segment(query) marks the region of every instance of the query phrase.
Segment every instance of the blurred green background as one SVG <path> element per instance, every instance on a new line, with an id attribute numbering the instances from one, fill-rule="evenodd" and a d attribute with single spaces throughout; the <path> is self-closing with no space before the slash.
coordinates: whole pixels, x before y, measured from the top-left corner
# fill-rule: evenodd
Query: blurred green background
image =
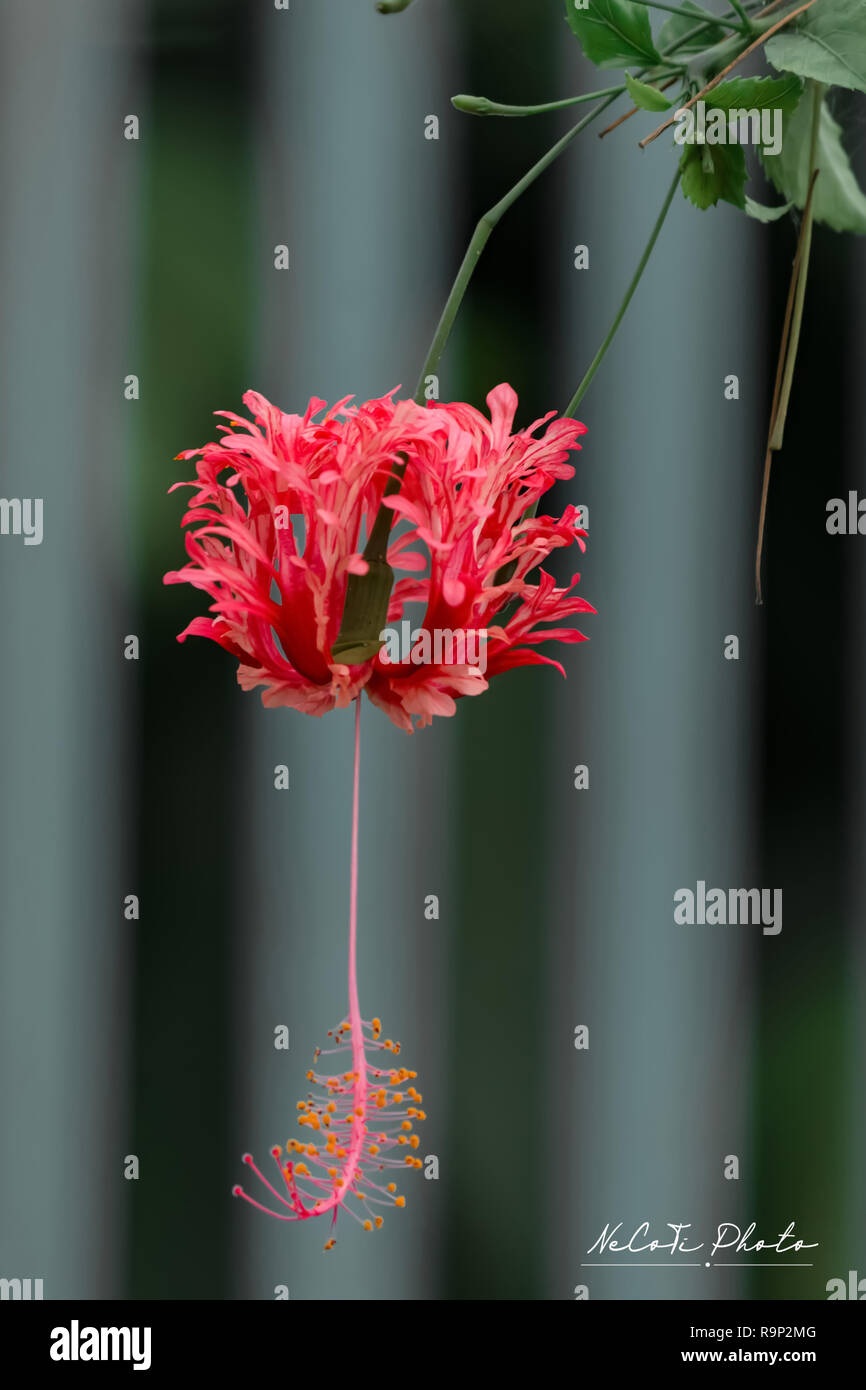
<path id="1" fill-rule="evenodd" d="M 827 1279 L 866 1268 L 864 1077 L 864 569 L 859 540 L 825 535 L 825 501 L 859 485 L 866 430 L 863 382 L 864 245 L 818 229 L 792 414 L 770 495 L 764 608 L 753 606 L 752 560 L 769 391 L 797 227 L 752 225 L 727 206 L 701 214 L 678 197 L 626 322 L 579 412 L 589 428 L 574 478 L 552 497 L 590 507 L 582 592 L 597 607 L 586 646 L 566 650 L 567 683 L 546 670 L 517 670 L 411 739 L 367 705 L 362 722 L 361 1007 L 380 1014 L 420 1076 L 428 1115 L 423 1152 L 439 1156 L 439 1179 L 410 1186 L 407 1211 L 374 1240 L 350 1229 L 326 1260 L 316 1222 L 286 1229 L 230 1201 L 242 1155 L 284 1139 L 313 1049 L 344 1011 L 351 713 L 313 720 L 240 695 L 231 659 L 209 643 L 174 641 L 204 600 L 160 579 L 183 560 L 175 453 L 214 437 L 213 410 L 236 408 L 250 385 L 294 413 L 310 398 L 410 392 L 473 224 L 571 123 L 568 112 L 525 120 L 477 120 L 450 108 L 456 91 L 531 103 L 601 86 L 564 23 L 561 0 L 423 0 L 387 19 L 362 0 L 161 0 L 1 0 L 3 494 L 45 498 L 44 544 L 0 543 L 6 676 L 3 680 L 0 989 L 0 1276 L 44 1278 L 46 1297 L 271 1299 L 278 1284 L 300 1299 L 569 1299 L 579 1283 L 600 1299 L 823 1298 Z M 600 142 L 591 127 L 501 223 L 481 262 L 441 368 L 441 397 L 477 403 L 502 379 L 519 391 L 521 425 L 568 401 L 616 310 L 669 182 L 673 153 L 662 141 L 641 153 L 637 118 Z M 812 1269 L 580 1269 L 603 1225 L 690 1221 L 703 1234 L 729 1219 L 772 1239 L 790 1223 L 817 1248 Z M 696 883 L 783 888 L 784 929 L 675 927 L 671 895 Z M 290 766 L 291 791 L 273 791 L 275 764 Z M 855 157 L 862 165 L 862 112 L 852 108 Z M 274 1052 L 276 1024 L 290 1026 L 290 1052 Z M 123 920 L 128 893 L 140 895 L 140 921 Z M 123 660 L 125 635 L 139 635 L 140 660 Z M 290 247 L 291 270 L 274 270 L 275 245 Z M 721 656 L 729 633 L 740 637 L 739 663 Z M 574 790 L 574 765 L 589 765 L 590 789 Z M 740 400 L 723 398 L 726 374 L 740 376 Z M 441 919 L 425 920 L 424 897 L 439 894 Z M 576 1025 L 590 1026 L 589 1052 L 573 1048 Z M 122 138 L 127 114 L 140 117 L 140 139 Z M 726 1155 L 739 1156 L 739 1181 L 722 1177 Z M 575 245 L 589 246 L 589 270 L 574 270 Z M 123 399 L 127 374 L 140 377 L 140 399 Z M 127 1154 L 139 1156 L 139 1181 L 122 1176 Z M 423 138 L 427 115 L 439 116 L 439 140 Z"/>

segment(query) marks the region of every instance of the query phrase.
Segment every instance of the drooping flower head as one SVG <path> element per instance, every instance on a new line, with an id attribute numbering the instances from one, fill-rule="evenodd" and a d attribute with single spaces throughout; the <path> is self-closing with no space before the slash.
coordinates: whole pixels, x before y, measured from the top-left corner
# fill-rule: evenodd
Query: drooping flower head
<path id="1" fill-rule="evenodd" d="M 354 407 L 344 400 L 330 410 L 314 398 L 303 417 L 285 414 L 253 391 L 243 397 L 253 421 L 223 411 L 222 439 L 177 456 L 197 459 L 194 494 L 184 519 L 189 564 L 165 576 L 165 583 L 189 583 L 210 595 L 212 618 L 196 617 L 179 637 L 209 636 L 239 658 L 238 680 L 245 690 L 262 685 L 264 705 L 293 707 L 315 715 L 346 705 L 363 689 L 401 727 L 411 732 L 413 716 L 424 726 L 436 715 L 453 715 L 457 698 L 486 690 L 490 677 L 516 665 L 557 664 L 535 650 L 544 640 L 581 641 L 584 635 L 562 623 L 576 613 L 595 611 L 570 586 L 561 589 L 539 565 L 558 547 L 585 543 L 576 507 L 568 506 L 560 518 L 533 515 L 541 496 L 557 481 L 574 475 L 567 456 L 586 427 L 575 421 L 548 416 L 512 434 L 517 399 L 510 386 L 501 385 L 488 395 L 490 420 L 468 404 L 418 405 L 388 396 Z M 387 610 L 387 624 L 395 628 L 416 611 L 410 651 L 395 655 L 388 647 L 354 664 L 334 656 L 350 575 L 364 576 L 369 568 L 360 548 L 382 504 L 395 514 L 386 560 L 397 575 Z M 467 646 L 439 640 L 454 634 L 484 634 L 485 664 L 466 658 Z M 386 497 L 386 486 L 398 459 L 406 465 L 401 487 Z"/>
<path id="2" fill-rule="evenodd" d="M 264 705 L 293 707 L 317 715 L 355 700 L 355 722 L 347 1018 L 335 1032 L 333 1053 L 351 1048 L 351 1069 L 341 1074 L 307 1073 L 314 1088 L 297 1109 L 306 1138 L 272 1150 L 280 1179 L 275 1187 L 247 1153 L 244 1157 L 278 1208 L 259 1202 L 237 1185 L 233 1194 L 280 1220 L 303 1220 L 346 1209 L 371 1230 L 382 1224 L 380 1207 L 404 1205 L 388 1170 L 421 1166 L 413 1123 L 424 1118 L 412 1071 L 380 1065 L 378 1053 L 400 1049 L 360 1016 L 356 966 L 359 802 L 360 700 L 362 690 L 405 730 L 454 712 L 457 698 L 486 690 L 488 677 L 514 666 L 554 662 L 535 651 L 543 640 L 584 641 L 564 620 L 592 607 L 573 592 L 579 576 L 563 589 L 539 565 L 557 548 L 585 542 L 573 505 L 559 518 L 535 515 L 539 501 L 554 482 L 574 475 L 568 458 L 585 426 L 547 416 L 526 430 L 512 433 L 517 396 L 504 384 L 489 395 L 490 420 L 466 404 L 419 406 L 387 396 L 358 407 L 312 400 L 304 416 L 286 415 L 253 391 L 243 397 L 254 421 L 223 412 L 222 439 L 178 456 L 197 458 L 194 494 L 184 520 L 189 563 L 164 582 L 189 583 L 210 595 L 212 618 L 196 617 L 179 637 L 209 636 L 240 659 L 238 678 L 244 690 L 262 685 Z M 393 650 L 390 638 L 395 624 L 411 629 L 410 651 Z M 414 608 L 424 613 L 414 631 L 408 615 Z M 476 659 L 483 634 L 484 663 Z"/>

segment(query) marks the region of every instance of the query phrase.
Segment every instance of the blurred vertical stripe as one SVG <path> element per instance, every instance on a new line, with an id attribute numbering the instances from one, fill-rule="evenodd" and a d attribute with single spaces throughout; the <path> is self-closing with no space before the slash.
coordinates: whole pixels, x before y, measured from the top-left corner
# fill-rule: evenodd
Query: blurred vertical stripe
<path id="1" fill-rule="evenodd" d="M 84 0 L 76 5 L 5 0 L 0 57 L 0 180 L 5 190 L 0 275 L 5 341 L 0 372 L 4 429 L 3 495 L 44 499 L 44 540 L 36 547 L 7 535 L 0 542 L 5 677 L 0 742 L 3 788 L 0 851 L 3 932 L 0 941 L 0 1157 L 3 1191 L 0 1221 L 0 1276 L 43 1279 L 45 1298 L 111 1298 L 121 1286 L 127 1191 L 122 1160 L 129 1150 L 128 975 L 133 928 L 123 917 L 123 895 L 134 890 L 130 827 L 136 796 L 133 731 L 137 707 L 137 667 L 123 660 L 123 637 L 137 627 L 126 558 L 130 537 L 128 446 L 132 423 L 122 392 L 129 361 L 134 244 L 135 148 L 123 140 L 122 118 L 141 98 L 129 40 L 141 7 L 127 0 Z"/>
<path id="2" fill-rule="evenodd" d="M 846 951 L 850 985 L 851 1027 L 846 1075 L 847 1089 L 846 1104 L 850 1120 L 849 1158 L 845 1181 L 845 1203 L 851 1230 L 845 1245 L 856 1251 L 866 1248 L 866 1184 L 862 1181 L 866 1166 L 866 1107 L 863 1102 L 863 1077 L 866 1066 L 866 887 L 866 721 L 866 653 L 862 640 L 866 627 L 866 554 L 860 541 L 853 538 L 847 543 L 852 549 L 847 570 L 851 599 L 847 610 L 846 651 L 857 672 L 848 680 L 845 719 L 848 739 L 846 753 Z M 866 344 L 856 328 L 866 320 L 866 259 L 861 248 L 851 269 L 850 330 L 843 378 L 846 431 L 855 465 L 851 484 L 863 498 L 864 493 L 862 461 L 866 456 L 866 400 L 860 386 L 866 375 Z M 866 148 L 861 140 L 854 165 L 861 188 L 866 178 Z M 859 1278 L 866 1278 L 866 1255 L 859 1261 Z M 834 1272 L 844 1278 L 846 1267 Z"/>
<path id="3" fill-rule="evenodd" d="M 135 1014 L 134 1143 L 143 1174 L 131 1193 L 134 1215 L 130 1289 L 134 1297 L 221 1298 L 228 1292 L 231 1165 L 227 1103 L 231 1020 L 230 925 L 244 882 L 235 847 L 239 833 L 238 801 L 240 698 L 231 661 L 212 643 L 194 639 L 180 646 L 175 637 L 206 604 L 188 587 L 163 588 L 161 575 L 186 560 L 180 524 L 189 492 L 166 495 L 172 482 L 194 476 L 194 464 L 173 459 L 178 452 L 215 437 L 214 410 L 237 407 L 241 384 L 247 380 L 251 334 L 250 255 L 251 151 L 245 54 L 250 48 L 246 6 L 233 0 L 174 6 L 161 1 L 151 8 L 147 41 L 152 91 L 141 143 L 144 190 L 139 357 L 143 392 L 137 416 L 138 510 L 143 535 L 139 576 L 143 620 L 141 672 L 139 874 L 143 916 L 137 931 Z"/>
<path id="4" fill-rule="evenodd" d="M 556 688 L 557 763 L 548 780 L 558 808 L 553 933 L 559 952 L 547 1038 L 551 1075 L 548 1102 L 560 1119 L 559 1150 L 546 1207 L 551 1297 L 567 1298 L 583 1283 L 593 1299 L 732 1298 L 741 1290 L 736 1271 L 580 1268 L 606 1256 L 586 1253 L 606 1226 L 621 1221 L 624 1241 L 645 1220 L 659 1239 L 672 1238 L 665 1222 L 689 1222 L 701 1240 L 722 1220 L 739 1221 L 746 1210 L 751 1154 L 747 1115 L 754 957 L 777 947 L 754 926 L 676 926 L 673 895 L 678 888 L 757 885 L 754 840 L 756 778 L 752 757 L 762 661 L 751 588 L 752 521 L 765 375 L 759 352 L 763 322 L 750 308 L 757 301 L 759 233 L 725 204 L 702 214 L 678 194 L 617 338 L 577 412 L 587 427 L 573 498 L 589 505 L 589 536 L 582 588 L 600 612 L 586 624 L 592 640 L 571 662 L 569 685 Z M 599 143 L 593 131 L 559 169 L 558 289 L 564 312 L 558 392 L 568 400 L 607 330 L 646 243 L 674 170 L 675 153 L 662 142 L 643 153 L 636 144 L 653 120 L 640 114 Z M 578 1023 L 590 1026 L 590 1050 L 575 1051 L 572 1032 Z M 572 259 L 576 243 L 589 246 L 589 270 L 576 271 Z M 590 789 L 573 790 L 574 765 L 589 765 Z M 724 1180 L 724 1159 L 738 1155 L 742 1181 Z M 726 634 L 739 636 L 740 661 L 722 657 Z M 739 376 L 740 400 L 725 400 L 725 377 Z M 583 87 L 590 90 L 598 74 L 582 65 Z"/>
<path id="5" fill-rule="evenodd" d="M 764 880 L 784 884 L 786 917 L 778 948 L 761 955 L 754 1107 L 759 1169 L 757 1192 L 761 1224 L 781 1232 L 793 1218 L 805 1239 L 819 1243 L 808 1282 L 781 1268 L 756 1270 L 748 1295 L 761 1298 L 822 1297 L 828 1277 L 846 1272 L 853 1239 L 845 1192 L 852 1156 L 851 1086 L 854 1080 L 854 1020 L 858 999 L 851 986 L 845 826 L 850 810 L 851 747 L 858 734 L 845 719 L 849 706 L 846 688 L 855 679 L 846 622 L 858 611 L 859 594 L 848 587 L 857 572 L 856 540 L 826 534 L 826 500 L 857 486 L 863 474 L 845 407 L 846 391 L 859 389 L 847 366 L 859 336 L 849 316 L 855 287 L 855 265 L 863 266 L 863 242 L 818 226 L 813 241 L 803 331 L 783 450 L 775 458 L 768 506 L 764 625 L 767 655 L 764 692 L 762 844 Z M 774 298 L 770 350 L 775 355 L 795 243 L 794 229 L 780 224 L 766 241 L 767 282 Z"/>
<path id="6" fill-rule="evenodd" d="M 546 780 L 554 753 L 550 716 L 556 672 L 526 668 L 499 676 L 481 698 L 463 701 L 454 722 L 460 772 L 457 837 L 460 890 L 454 924 L 453 1000 L 450 1013 L 455 1062 L 449 1080 L 449 1204 L 443 1296 L 462 1300 L 532 1300 L 545 1296 L 540 1210 L 548 1160 L 544 1084 L 547 962 L 551 948 L 548 849 L 552 820 Z M 507 380 L 520 397 L 516 427 L 523 428 L 558 404 L 550 383 L 556 351 L 547 272 L 556 242 L 556 226 L 543 217 L 544 185 L 539 183 L 508 213 L 488 244 L 466 297 L 448 363 L 449 394 L 485 410 L 485 394 Z M 539 23 L 535 7 L 505 7 L 487 1 L 458 8 L 466 71 L 451 88 L 505 100 L 542 100 L 553 89 L 557 30 Z M 502 197 L 553 141 L 550 121 L 485 121 L 461 114 L 459 132 L 465 147 L 465 177 L 454 215 L 462 218 L 466 241 L 477 218 Z"/>

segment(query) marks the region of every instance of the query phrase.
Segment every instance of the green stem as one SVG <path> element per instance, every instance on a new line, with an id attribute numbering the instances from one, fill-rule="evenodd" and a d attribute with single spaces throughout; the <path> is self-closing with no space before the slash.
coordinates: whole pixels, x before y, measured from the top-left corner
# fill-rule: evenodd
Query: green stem
<path id="1" fill-rule="evenodd" d="M 377 11 L 382 14 L 387 14 L 400 12 L 406 9 L 412 2 L 412 0 L 378 0 L 376 7 Z"/>
<path id="2" fill-rule="evenodd" d="M 479 220 L 444 308 L 420 375 L 415 399 L 423 404 L 426 377 L 435 371 L 448 340 L 452 326 L 475 268 L 494 227 L 505 212 L 583 129 L 603 111 L 617 96 L 626 90 L 625 86 L 604 90 L 604 98 L 599 105 L 557 142 L 508 194 Z M 710 15 L 707 19 L 699 19 L 697 24 L 661 53 L 663 58 L 708 28 L 719 23 L 718 17 Z M 687 17 L 692 17 L 691 12 L 685 11 Z M 590 95 L 599 96 L 601 91 Z M 579 100 L 590 99 L 588 95 Z"/>
<path id="3" fill-rule="evenodd" d="M 740 0 L 729 0 L 731 8 L 734 9 L 739 16 L 745 29 L 751 33 L 753 27 L 750 18 Z"/>
<path id="4" fill-rule="evenodd" d="M 498 116 L 519 117 L 551 112 L 607 96 L 620 95 L 625 89 L 620 85 L 548 103 L 533 105 L 512 105 L 495 102 L 487 98 L 461 94 L 451 97 L 452 105 L 459 111 L 479 116 Z"/>
<path id="5" fill-rule="evenodd" d="M 663 3 L 659 0 L 633 0 L 633 2 L 649 8 L 665 11 L 686 19 L 701 19 L 704 24 L 712 24 L 738 31 L 742 31 L 743 26 L 741 22 L 719 17 L 696 6 L 692 9 L 687 10 L 681 7 Z"/>
<path id="6" fill-rule="evenodd" d="M 626 312 L 648 262 L 670 207 L 680 179 L 680 173 L 678 169 L 669 189 L 644 251 L 618 311 L 609 330 L 568 406 L 564 412 L 565 417 L 573 417 L 610 345 Z"/>
<path id="7" fill-rule="evenodd" d="M 510 190 L 507 194 L 479 219 L 443 310 L 420 374 L 415 396 L 417 402 L 422 405 L 425 399 L 426 377 L 435 373 L 447 342 L 454 322 L 479 259 L 492 232 L 504 215 L 522 195 L 588 125 L 626 89 L 622 86 L 615 89 L 552 146 Z"/>
<path id="8" fill-rule="evenodd" d="M 661 57 L 667 57 L 675 56 L 677 51 L 711 26 L 706 20 L 701 22 L 681 36 L 661 51 Z M 761 4 L 751 4 L 747 7 L 752 10 L 760 9 Z M 757 26 L 746 14 L 749 21 L 750 30 L 754 30 Z M 711 24 L 718 25 L 722 23 L 714 17 Z M 730 43 L 730 39 L 724 42 Z"/>
<path id="9" fill-rule="evenodd" d="M 769 447 L 773 451 L 779 451 L 783 446 L 784 433 L 798 351 L 809 266 L 812 237 L 814 198 L 807 198 L 804 214 L 802 253 L 800 263 L 784 373 L 778 406 Z M 817 151 L 824 87 L 820 82 L 811 81 L 813 106 L 809 166 L 811 183 L 817 170 Z"/>
<path id="10" fill-rule="evenodd" d="M 565 417 L 573 417 L 597 369 L 606 353 L 627 310 L 651 254 L 668 212 L 680 179 L 680 173 L 678 169 L 664 202 L 638 266 L 611 327 L 573 398 L 563 413 Z M 500 568 L 494 578 L 494 584 L 506 584 L 515 570 L 514 562 Z M 517 609 L 517 602 L 509 602 L 502 611 L 500 621 L 503 625 Z M 527 509 L 523 516 L 523 520 L 534 517 L 537 503 Z"/>

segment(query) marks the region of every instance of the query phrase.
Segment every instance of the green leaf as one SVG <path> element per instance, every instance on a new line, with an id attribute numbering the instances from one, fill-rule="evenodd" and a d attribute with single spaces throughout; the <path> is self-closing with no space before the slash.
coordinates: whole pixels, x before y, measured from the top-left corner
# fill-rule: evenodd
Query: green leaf
<path id="1" fill-rule="evenodd" d="M 763 223 L 770 223 L 778 220 L 792 209 L 793 203 L 789 202 L 776 206 L 766 206 L 755 201 L 747 195 L 745 201 L 745 210 L 748 215 Z"/>
<path id="2" fill-rule="evenodd" d="M 773 134 L 784 140 L 784 120 L 797 109 L 803 89 L 801 78 L 792 75 L 779 78 L 736 78 L 719 84 L 706 94 L 706 113 L 699 107 L 690 109 L 682 119 L 682 140 L 678 128 L 676 136 L 678 143 L 688 142 L 680 163 L 684 195 L 699 208 L 706 209 L 722 199 L 743 210 L 747 207 L 745 194 L 746 168 L 743 146 L 737 139 L 737 126 L 731 131 L 733 121 L 743 122 L 751 111 L 755 113 L 750 132 L 760 142 L 762 135 L 758 113 L 780 110 L 782 125 L 773 120 Z M 722 125 L 721 144 L 713 143 L 713 127 L 717 122 Z M 707 144 L 694 134 L 702 135 L 705 114 Z M 716 123 L 712 119 L 713 112 L 726 114 L 716 116 Z"/>
<path id="3" fill-rule="evenodd" d="M 587 0 L 582 6 L 574 0 L 565 0 L 566 14 L 570 26 L 580 41 L 587 58 L 600 67 L 655 66 L 661 61 L 653 42 L 647 6 L 634 4 L 627 0 Z"/>
<path id="4" fill-rule="evenodd" d="M 822 101 L 817 148 L 817 166 L 819 170 L 813 197 L 814 219 L 838 231 L 866 232 L 866 197 L 858 185 L 841 141 L 841 128 L 829 113 L 826 104 Z M 805 205 L 810 179 L 810 152 L 812 117 L 812 102 L 803 99 L 792 114 L 783 118 L 783 140 L 781 154 L 774 156 L 761 155 L 764 168 L 777 190 L 801 210 Z"/>
<path id="5" fill-rule="evenodd" d="M 681 185 L 684 196 L 700 209 L 705 210 L 722 199 L 741 209 L 745 208 L 746 163 L 743 148 L 738 144 L 711 146 L 693 144 L 686 147 L 680 161 L 682 176 Z"/>
<path id="6" fill-rule="evenodd" d="M 647 111 L 658 112 L 669 109 L 672 104 L 659 90 L 625 73 L 625 80 L 628 91 L 637 107 Z"/>
<path id="7" fill-rule="evenodd" d="M 766 43 L 767 58 L 775 68 L 831 85 L 866 92 L 866 5 L 863 0 L 822 0 L 799 19 L 796 28 L 777 35 Z"/>
<path id="8" fill-rule="evenodd" d="M 689 0 L 684 0 L 680 8 L 694 12 L 694 19 L 678 15 L 670 16 L 659 31 L 657 45 L 660 50 L 665 50 L 688 33 L 694 30 L 702 17 L 700 9 Z M 700 52 L 724 39 L 728 32 L 720 25 L 708 25 L 705 29 L 678 47 L 674 56 L 678 58 Z"/>
<path id="9" fill-rule="evenodd" d="M 732 109 L 749 110 L 779 109 L 785 114 L 790 114 L 796 108 L 803 91 L 803 81 L 795 75 L 779 78 L 762 77 L 730 79 L 719 84 L 706 95 L 706 106 L 708 110 L 714 107 L 728 111 Z"/>

